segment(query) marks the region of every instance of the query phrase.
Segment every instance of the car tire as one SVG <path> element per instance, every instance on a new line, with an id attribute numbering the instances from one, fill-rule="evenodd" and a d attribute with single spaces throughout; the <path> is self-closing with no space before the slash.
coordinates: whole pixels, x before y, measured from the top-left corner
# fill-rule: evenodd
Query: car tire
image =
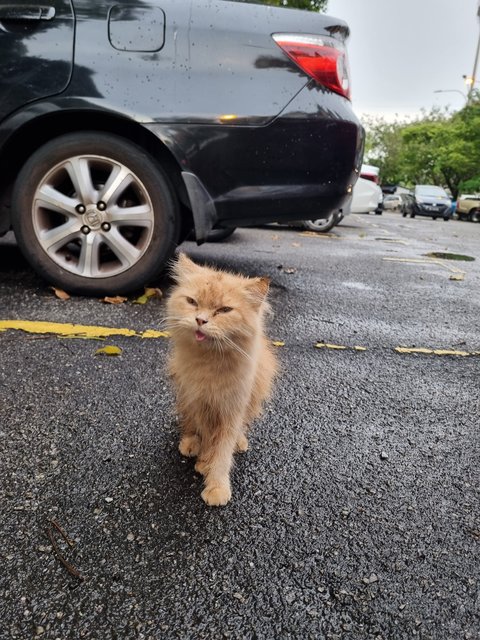
<path id="1" fill-rule="evenodd" d="M 480 222 L 480 209 L 475 209 L 470 212 L 470 221 L 475 222 Z"/>
<path id="2" fill-rule="evenodd" d="M 410 214 L 411 219 L 412 218 L 415 218 L 416 214 L 414 213 Z"/>
<path id="3" fill-rule="evenodd" d="M 329 231 L 338 224 L 341 219 L 338 212 L 332 212 L 328 217 L 324 219 L 304 220 L 302 223 L 305 229 L 318 232 L 325 233 Z"/>
<path id="4" fill-rule="evenodd" d="M 435 220 L 437 219 L 437 216 L 432 216 L 432 219 Z"/>
<path id="5" fill-rule="evenodd" d="M 143 286 L 157 276 L 173 253 L 178 241 L 180 230 L 180 217 L 178 203 L 169 179 L 157 162 L 136 145 L 118 136 L 91 131 L 68 134 L 54 139 L 37 150 L 29 159 L 20 172 L 15 184 L 12 201 L 12 223 L 17 241 L 27 260 L 44 279 L 72 293 L 94 295 L 128 293 Z"/>
<path id="6" fill-rule="evenodd" d="M 450 217 L 449 219 L 449 216 L 444 216 L 443 219 L 445 221 L 449 221 Z"/>

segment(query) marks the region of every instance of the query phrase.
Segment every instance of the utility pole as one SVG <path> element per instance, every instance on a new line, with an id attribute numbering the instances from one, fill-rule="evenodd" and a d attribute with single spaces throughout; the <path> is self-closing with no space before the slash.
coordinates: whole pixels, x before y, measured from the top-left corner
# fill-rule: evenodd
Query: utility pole
<path id="1" fill-rule="evenodd" d="M 472 95 L 475 85 L 478 65 L 480 53 L 480 31 L 477 45 L 472 76 L 470 80 L 470 85 L 467 96 L 467 105 L 471 101 Z M 477 16 L 480 21 L 480 0 L 478 0 Z"/>

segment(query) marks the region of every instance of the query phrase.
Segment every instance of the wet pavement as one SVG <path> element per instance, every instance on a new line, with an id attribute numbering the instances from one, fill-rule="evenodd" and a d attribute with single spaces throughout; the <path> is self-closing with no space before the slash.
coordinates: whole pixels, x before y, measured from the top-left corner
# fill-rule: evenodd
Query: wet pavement
<path id="1" fill-rule="evenodd" d="M 227 243 L 198 247 L 188 242 L 182 247 L 191 257 L 248 274 L 272 278 L 270 335 L 277 343 L 282 369 L 273 400 L 252 433 L 250 451 L 237 457 L 233 478 L 233 500 L 226 508 L 209 508 L 200 500 L 201 479 L 178 453 L 173 399 L 164 368 L 169 339 L 113 336 L 102 341 L 12 330 L 0 331 L 0 533 L 0 638 L 183 639 L 455 639 L 480 639 L 479 586 L 480 533 L 479 486 L 480 453 L 478 384 L 480 361 L 480 224 L 413 219 L 386 212 L 383 216 L 351 215 L 326 237 L 278 227 L 238 230 Z M 91 298 L 60 299 L 25 264 L 12 240 L 0 240 L 0 320 L 48 321 L 136 330 L 161 329 L 165 301 L 153 297 L 147 304 L 108 305 Z M 474 262 L 442 260 L 425 255 L 433 251 L 468 254 Z M 120 357 L 95 356 L 95 350 L 107 344 L 122 348 Z M 168 282 L 153 283 L 167 292 Z"/>

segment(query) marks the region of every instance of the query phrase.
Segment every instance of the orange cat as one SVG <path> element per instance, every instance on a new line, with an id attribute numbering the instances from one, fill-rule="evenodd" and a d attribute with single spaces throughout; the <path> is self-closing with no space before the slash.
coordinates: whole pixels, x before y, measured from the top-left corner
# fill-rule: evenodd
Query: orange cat
<path id="1" fill-rule="evenodd" d="M 167 322 L 174 343 L 169 362 L 169 371 L 175 386 L 181 434 L 179 449 L 182 455 L 197 458 L 195 469 L 204 476 L 203 500 L 209 505 L 225 505 L 231 498 L 230 474 L 234 452 L 248 450 L 247 431 L 254 418 L 260 415 L 263 402 L 269 395 L 277 368 L 276 358 L 264 333 L 264 316 L 268 306 L 266 299 L 269 283 L 267 278 L 249 278 L 197 265 L 182 253 L 173 268 L 173 275 L 176 282 L 167 304 L 168 315 Z"/>

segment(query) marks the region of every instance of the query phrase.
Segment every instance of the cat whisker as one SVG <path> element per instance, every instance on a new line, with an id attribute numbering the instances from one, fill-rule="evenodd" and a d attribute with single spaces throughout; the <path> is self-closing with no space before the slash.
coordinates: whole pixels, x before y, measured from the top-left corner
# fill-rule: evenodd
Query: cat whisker
<path id="1" fill-rule="evenodd" d="M 182 328 L 187 330 L 191 330 L 192 326 L 191 327 L 191 322 L 187 319 L 180 317 L 172 317 L 174 316 L 165 318 L 165 325 L 167 329 L 180 329 Z"/>
<path id="2" fill-rule="evenodd" d="M 249 360 L 252 361 L 252 360 L 251 356 L 232 340 L 226 336 L 223 336 L 222 339 L 226 344 Z"/>
<path id="3" fill-rule="evenodd" d="M 237 327 L 236 329 L 236 333 L 249 338 L 252 337 L 255 333 L 256 332 L 249 327 L 245 326 L 246 327 Z"/>

